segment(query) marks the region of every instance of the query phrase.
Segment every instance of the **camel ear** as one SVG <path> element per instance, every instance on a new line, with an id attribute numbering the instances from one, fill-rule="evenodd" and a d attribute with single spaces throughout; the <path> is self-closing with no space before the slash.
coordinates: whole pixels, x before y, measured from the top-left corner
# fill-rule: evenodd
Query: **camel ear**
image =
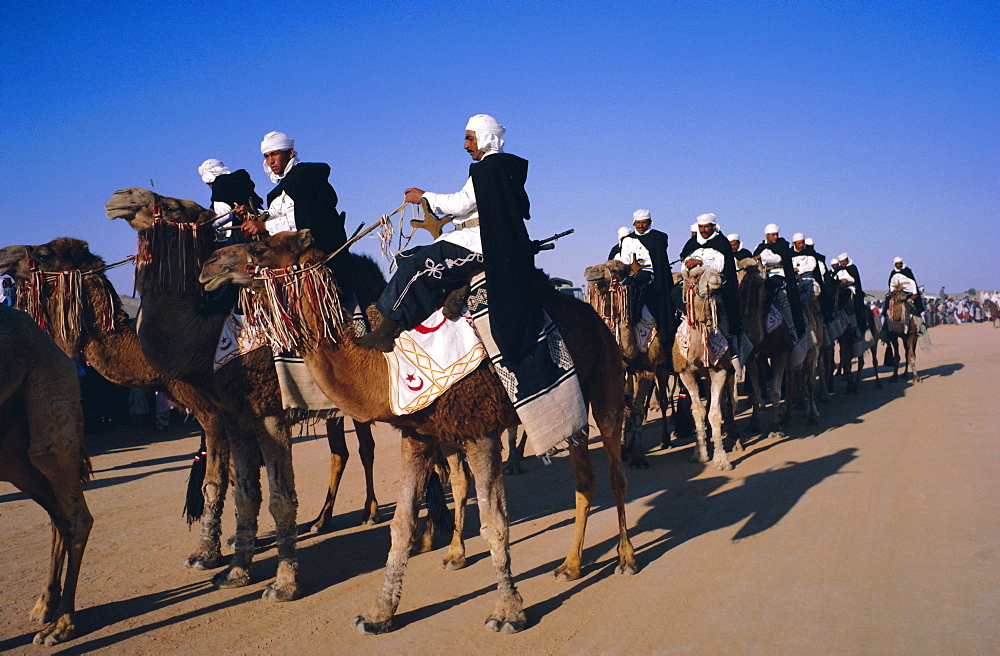
<path id="1" fill-rule="evenodd" d="M 80 241 L 73 245 L 72 253 L 74 261 L 78 262 L 84 259 L 88 255 L 90 255 L 88 242 Z"/>
<path id="2" fill-rule="evenodd" d="M 311 229 L 303 229 L 297 232 L 297 238 L 302 250 L 304 250 L 314 245 L 314 239 L 311 233 Z"/>

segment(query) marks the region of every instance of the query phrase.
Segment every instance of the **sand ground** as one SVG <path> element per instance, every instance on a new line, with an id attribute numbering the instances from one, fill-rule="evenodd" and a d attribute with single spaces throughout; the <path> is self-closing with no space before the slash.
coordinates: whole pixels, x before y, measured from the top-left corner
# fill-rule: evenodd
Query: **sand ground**
<path id="1" fill-rule="evenodd" d="M 571 583 L 556 582 L 548 574 L 564 557 L 572 530 L 572 474 L 565 453 L 547 467 L 532 457 L 523 476 L 507 478 L 513 567 L 531 625 L 519 635 L 495 635 L 482 627 L 496 591 L 492 568 L 471 504 L 467 568 L 453 573 L 440 568 L 441 550 L 415 556 L 408 567 L 395 633 L 375 637 L 356 634 L 348 622 L 369 607 L 380 584 L 389 541 L 389 525 L 357 526 L 364 489 L 359 460 L 351 458 L 340 495 L 333 532 L 299 536 L 304 599 L 276 606 L 259 598 L 276 565 L 265 501 L 254 581 L 245 589 L 217 591 L 209 583 L 211 572 L 186 571 L 181 565 L 197 540 L 180 515 L 188 466 L 198 438 L 182 427 L 163 437 L 147 432 L 88 437 L 97 476 L 86 495 L 96 521 L 83 566 L 77 601 L 79 637 L 57 648 L 33 646 L 28 612 L 45 579 L 50 536 L 46 514 L 4 482 L 0 487 L 0 651 L 16 653 L 351 653 L 435 653 L 993 654 L 1000 653 L 1000 440 L 995 402 L 1000 395 L 1000 330 L 983 324 L 936 327 L 929 332 L 934 345 L 917 355 L 924 382 L 875 387 L 868 368 L 860 396 L 833 395 L 815 428 L 796 420 L 784 440 L 753 438 L 743 454 L 733 454 L 734 471 L 723 473 L 689 462 L 691 441 L 651 452 L 649 470 L 630 471 L 629 523 L 641 570 L 636 576 L 614 575 L 615 517 L 599 440 L 591 441 L 599 482 L 596 508 L 589 525 L 583 578 Z M 294 450 L 301 524 L 315 516 L 325 491 L 328 455 L 325 439 L 298 438 Z M 398 470 L 398 436 L 381 424 L 377 429 L 376 483 L 384 517 L 391 516 Z M 224 530 L 235 526 L 228 502 Z M 646 440 L 658 433 L 654 414 Z"/>

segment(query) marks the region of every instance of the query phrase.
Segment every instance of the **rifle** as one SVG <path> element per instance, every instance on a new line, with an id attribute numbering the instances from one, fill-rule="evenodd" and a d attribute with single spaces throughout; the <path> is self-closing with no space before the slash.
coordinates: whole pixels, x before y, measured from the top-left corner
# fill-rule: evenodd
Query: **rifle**
<path id="1" fill-rule="evenodd" d="M 555 241 L 571 234 L 576 230 L 570 229 L 554 235 L 545 239 L 534 241 L 537 251 L 548 250 L 554 249 L 555 245 Z"/>

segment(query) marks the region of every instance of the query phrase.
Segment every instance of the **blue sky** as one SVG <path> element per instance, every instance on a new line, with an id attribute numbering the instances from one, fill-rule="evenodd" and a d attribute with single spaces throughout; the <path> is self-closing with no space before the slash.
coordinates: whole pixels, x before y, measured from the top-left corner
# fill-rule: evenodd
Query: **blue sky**
<path id="1" fill-rule="evenodd" d="M 397 207 L 407 186 L 448 193 L 462 187 L 470 160 L 461 147 L 466 119 L 477 112 L 494 114 L 507 128 L 507 151 L 529 158 L 530 233 L 538 239 L 572 227 L 577 232 L 536 260 L 550 274 L 581 282 L 584 267 L 602 261 L 635 208 L 648 208 L 675 258 L 697 214 L 714 211 L 724 232 L 740 232 L 749 248 L 761 240 L 764 224 L 778 223 L 784 236 L 804 231 L 828 257 L 847 250 L 857 262 L 867 288 L 883 289 L 894 255 L 902 256 L 929 291 L 1000 287 L 1000 2 L 669 2 L 665 3 L 491 2 L 240 3 L 116 2 L 43 3 L 6 0 L 0 4 L 0 110 L 8 139 L 0 188 L 0 241 L 4 245 L 78 236 L 110 263 L 135 251 L 135 235 L 125 224 L 104 219 L 103 204 L 115 189 L 138 186 L 207 204 L 209 192 L 195 170 L 209 156 L 250 172 L 263 196 L 272 186 L 261 168 L 260 139 L 271 129 L 290 134 L 303 161 L 328 161 L 350 230 Z M 131 293 L 130 273 L 120 268 L 111 275 L 121 293 Z M 374 240 L 354 250 L 376 253 Z"/>

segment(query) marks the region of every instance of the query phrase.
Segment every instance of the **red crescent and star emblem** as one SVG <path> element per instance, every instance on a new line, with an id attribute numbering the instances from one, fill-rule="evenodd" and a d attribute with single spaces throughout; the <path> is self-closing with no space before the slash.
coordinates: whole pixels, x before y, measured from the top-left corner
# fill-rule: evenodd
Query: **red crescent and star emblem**
<path id="1" fill-rule="evenodd" d="M 405 379 L 407 388 L 414 392 L 422 389 L 424 385 L 424 380 L 415 376 L 411 373 L 406 376 Z M 414 381 L 416 381 L 416 385 L 413 385 Z"/>
<path id="2" fill-rule="evenodd" d="M 414 327 L 415 331 L 421 334 L 429 334 L 434 332 L 441 328 L 447 322 L 447 318 L 443 317 L 440 323 L 434 326 L 429 326 L 422 324 L 420 324 Z"/>

